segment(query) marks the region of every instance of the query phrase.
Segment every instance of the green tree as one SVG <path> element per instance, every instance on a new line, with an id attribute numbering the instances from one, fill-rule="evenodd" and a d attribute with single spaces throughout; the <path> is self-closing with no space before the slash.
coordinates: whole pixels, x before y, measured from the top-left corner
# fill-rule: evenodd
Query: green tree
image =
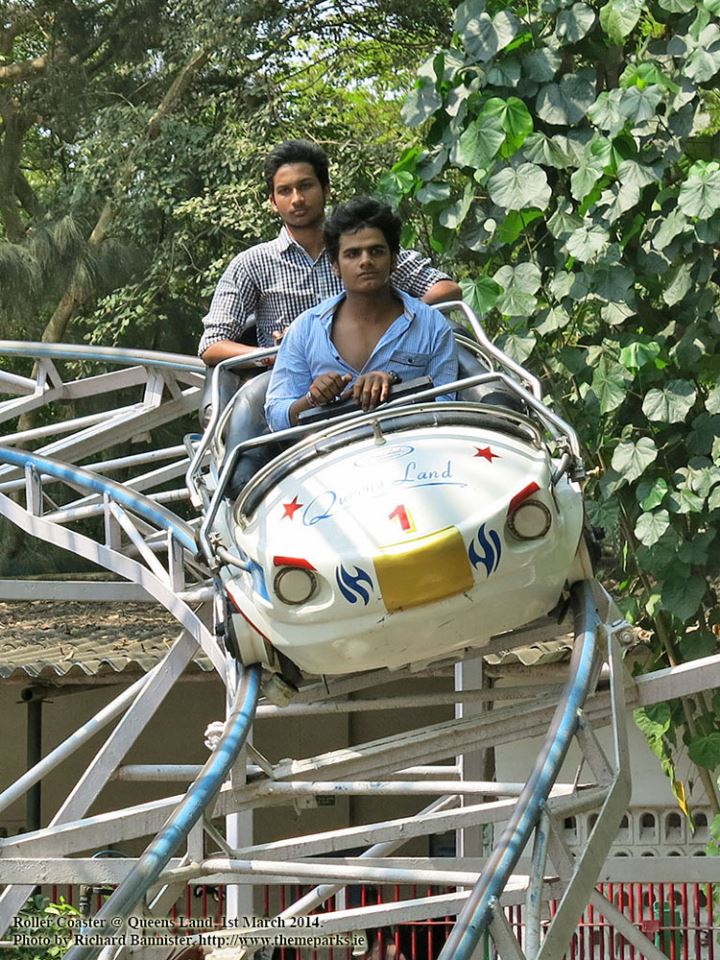
<path id="1" fill-rule="evenodd" d="M 510 354 L 543 373 L 551 402 L 579 428 L 590 465 L 600 470 L 588 485 L 590 519 L 604 530 L 617 562 L 613 568 L 628 617 L 652 630 L 655 667 L 718 652 L 717 550 L 720 521 L 720 295 L 717 253 L 720 236 L 720 169 L 717 132 L 720 37 L 718 0 L 609 0 L 604 5 L 556 0 L 505 8 L 478 0 L 465 0 L 456 10 L 453 42 L 425 61 L 405 105 L 405 120 L 419 129 L 423 147 L 407 150 L 391 173 L 402 197 L 420 201 L 433 247 L 453 256 L 464 273 L 464 294 Z M 720 766 L 720 702 L 701 695 L 638 715 L 684 806 L 685 786 L 676 780 L 671 750 L 682 736 L 712 803 L 718 800 L 709 771 Z"/>
<path id="2" fill-rule="evenodd" d="M 283 3 L 123 0 L 65 0 L 58 2 L 29 1 L 0 4 L 0 319 L 12 335 L 57 340 L 80 336 L 192 350 L 201 313 L 221 267 L 238 248 L 266 237 L 273 228 L 257 181 L 267 144 L 300 132 L 327 145 L 333 159 L 349 166 L 340 186 L 365 184 L 392 155 L 388 135 L 374 136 L 384 125 L 400 133 L 399 96 L 408 69 L 448 35 L 449 9 L 444 0 L 421 0 L 409 15 L 401 2 L 378 0 L 362 5 L 310 0 Z M 77 332 L 67 330 L 77 317 L 85 321 Z"/>

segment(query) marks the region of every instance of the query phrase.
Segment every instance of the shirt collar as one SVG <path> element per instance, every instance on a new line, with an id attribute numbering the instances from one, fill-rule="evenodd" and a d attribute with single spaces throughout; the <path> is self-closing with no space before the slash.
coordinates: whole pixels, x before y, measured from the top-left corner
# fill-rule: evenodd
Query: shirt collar
<path id="1" fill-rule="evenodd" d="M 344 291 L 328 300 L 318 306 L 318 318 L 329 335 L 336 308 L 346 298 L 346 294 Z M 403 313 L 406 323 L 403 327 L 404 330 L 412 321 L 416 315 L 413 299 L 403 291 L 393 287 L 395 294 L 399 296 L 403 303 Z"/>
<path id="2" fill-rule="evenodd" d="M 311 263 L 311 258 L 307 252 L 292 236 L 284 224 L 283 225 L 276 241 L 279 250 L 282 254 L 293 247 L 297 248 Z M 326 253 L 324 247 L 316 260 L 320 260 Z"/>

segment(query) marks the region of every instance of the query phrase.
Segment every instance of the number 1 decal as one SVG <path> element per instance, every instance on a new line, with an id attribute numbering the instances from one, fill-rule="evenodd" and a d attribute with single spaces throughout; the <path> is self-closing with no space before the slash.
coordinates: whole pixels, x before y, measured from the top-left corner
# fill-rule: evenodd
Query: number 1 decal
<path id="1" fill-rule="evenodd" d="M 406 532 L 415 532 L 416 528 L 414 522 L 410 513 L 407 509 L 404 504 L 398 504 L 389 515 L 390 520 L 397 519 L 399 522 L 402 530 Z"/>

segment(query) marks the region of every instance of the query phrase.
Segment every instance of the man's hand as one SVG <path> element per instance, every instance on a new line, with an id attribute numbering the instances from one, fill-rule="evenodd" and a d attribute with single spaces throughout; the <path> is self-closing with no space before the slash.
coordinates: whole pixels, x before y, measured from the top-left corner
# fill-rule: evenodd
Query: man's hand
<path id="1" fill-rule="evenodd" d="M 342 374 L 337 372 L 320 375 L 314 380 L 306 394 L 293 402 L 289 409 L 289 419 L 291 426 L 296 426 L 299 414 L 314 407 L 331 403 L 339 396 L 352 378 L 349 374 Z"/>
<path id="2" fill-rule="evenodd" d="M 364 411 L 372 410 L 388 399 L 390 388 L 393 382 L 392 374 L 380 371 L 372 371 L 358 377 L 353 386 L 351 391 L 348 391 L 347 396 L 351 396 Z"/>
<path id="3" fill-rule="evenodd" d="M 352 378 L 349 374 L 331 373 L 323 374 L 315 379 L 311 385 L 308 392 L 313 404 L 317 406 L 327 404 L 333 402 L 341 393 Z"/>

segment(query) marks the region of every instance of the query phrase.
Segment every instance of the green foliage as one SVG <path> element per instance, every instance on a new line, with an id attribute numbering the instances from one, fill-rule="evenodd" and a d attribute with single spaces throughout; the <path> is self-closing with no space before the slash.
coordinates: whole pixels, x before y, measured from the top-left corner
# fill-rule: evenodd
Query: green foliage
<path id="1" fill-rule="evenodd" d="M 63 294 L 77 295 L 76 322 L 68 338 L 194 352 L 203 315 L 222 269 L 241 248 L 273 236 L 279 226 L 268 206 L 262 176 L 262 159 L 270 146 L 289 137 L 304 136 L 325 146 L 331 159 L 333 187 L 337 197 L 372 189 L 408 133 L 399 116 L 401 93 L 420 59 L 448 35 L 448 0 L 418 0 L 411 12 L 396 0 L 376 0 L 350 7 L 333 2 L 239 3 L 234 0 L 109 0 L 101 4 L 79 1 L 58 5 L 36 2 L 11 5 L 0 29 L 0 321 L 5 336 L 38 339 Z M 147 137 L 142 134 L 191 57 L 200 52 L 208 59 L 173 108 Z M 113 198 L 110 229 L 98 245 L 91 234 L 108 198 Z M 43 66 L 29 68 L 30 58 L 40 58 Z"/>
<path id="2" fill-rule="evenodd" d="M 509 352 L 537 368 L 555 405 L 580 431 L 590 466 L 601 468 L 588 487 L 590 516 L 603 529 L 618 561 L 606 572 L 625 585 L 624 608 L 656 636 L 655 665 L 694 655 L 700 635 L 711 640 L 705 652 L 717 652 L 717 548 L 720 519 L 720 297 L 717 252 L 720 235 L 720 164 L 717 160 L 717 88 L 720 71 L 720 35 L 715 10 L 694 0 L 610 0 L 601 7 L 567 0 L 548 0 L 499 13 L 482 0 L 463 0 L 456 12 L 452 44 L 428 58 L 404 107 L 406 121 L 417 128 L 423 147 L 401 157 L 404 194 L 417 200 L 430 218 L 433 248 L 454 258 L 466 297 Z M 700 701 L 683 737 L 693 760 L 707 769 L 720 765 L 720 717 Z M 637 717 L 673 779 L 671 718 L 640 712 Z M 684 725 L 688 717 L 673 712 L 672 723 Z"/>
<path id="3" fill-rule="evenodd" d="M 60 897 L 59 902 L 53 904 L 47 897 L 36 895 L 29 899 L 19 913 L 20 923 L 16 923 L 7 930 L 6 939 L 22 936 L 24 941 L 19 941 L 17 946 L 5 948 L 3 952 L 4 960 L 55 960 L 64 956 L 69 947 L 72 931 L 80 921 L 81 916 L 80 911 Z"/>

